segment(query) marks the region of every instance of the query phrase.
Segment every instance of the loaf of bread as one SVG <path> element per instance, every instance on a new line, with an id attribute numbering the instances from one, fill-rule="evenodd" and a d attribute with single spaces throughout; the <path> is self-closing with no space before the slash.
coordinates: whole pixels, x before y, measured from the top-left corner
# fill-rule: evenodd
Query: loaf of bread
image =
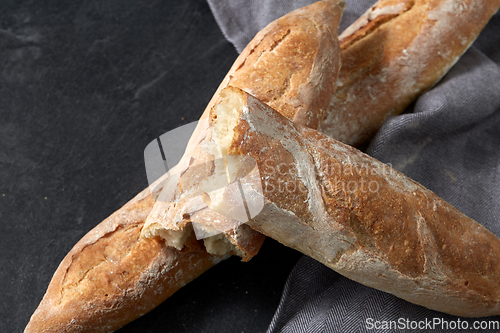
<path id="1" fill-rule="evenodd" d="M 244 224 L 219 238 L 212 238 L 207 242 L 197 241 L 192 233 L 182 238 L 182 246 L 170 247 L 159 237 L 145 238 L 140 235 L 160 193 L 151 193 L 151 188 L 161 192 L 161 186 L 150 186 L 83 237 L 66 256 L 56 271 L 40 304 L 32 316 L 24 332 L 111 332 L 150 311 L 183 286 L 214 265 L 232 254 L 238 255 L 247 261 L 258 252 L 265 237 Z M 333 86 L 340 67 L 340 51 L 337 38 L 338 26 L 344 5 L 341 0 L 330 0 L 317 3 L 294 12 L 273 23 L 255 38 L 238 58 L 221 87 L 227 85 L 228 80 L 237 81 L 252 92 L 261 91 L 275 107 L 281 107 L 292 118 L 296 109 L 297 117 L 313 121 L 326 110 L 333 91 Z M 198 145 L 208 132 L 201 120 L 189 143 L 185 158 L 170 173 L 183 172 L 189 165 L 190 158 L 203 158 L 198 153 L 203 154 Z M 261 69 L 260 74 L 268 80 L 260 80 L 252 74 L 254 66 Z M 315 109 L 316 116 L 306 116 Z M 265 90 L 274 84 L 274 91 Z M 205 245 L 210 251 L 216 255 L 207 254 Z M 282 85 L 288 85 L 288 91 L 282 89 Z M 202 118 L 208 119 L 208 111 Z M 161 185 L 164 178 L 156 182 Z"/>
<path id="2" fill-rule="evenodd" d="M 245 155 L 254 158 L 259 168 L 265 202 L 262 212 L 247 223 L 254 229 L 317 260 L 341 274 L 365 285 L 391 293 L 410 302 L 453 315 L 472 317 L 500 315 L 500 240 L 480 224 L 469 218 L 426 188 L 386 165 L 352 147 L 341 143 L 319 132 L 294 123 L 255 98 L 239 89 L 230 87 L 221 93 L 221 99 L 212 110 L 213 132 L 212 139 L 227 155 Z M 218 122 L 229 114 L 240 118 L 229 126 L 218 126 Z M 229 191 L 222 200 L 232 200 Z M 218 203 L 210 207 L 217 211 Z"/>
<path id="3" fill-rule="evenodd" d="M 356 146 L 360 146 L 375 135 L 386 119 L 402 112 L 422 93 L 440 80 L 474 41 L 482 29 L 500 7 L 500 0 L 380 0 L 340 35 L 341 56 L 342 66 L 331 103 L 325 119 L 320 123 L 320 131 L 342 142 Z"/>

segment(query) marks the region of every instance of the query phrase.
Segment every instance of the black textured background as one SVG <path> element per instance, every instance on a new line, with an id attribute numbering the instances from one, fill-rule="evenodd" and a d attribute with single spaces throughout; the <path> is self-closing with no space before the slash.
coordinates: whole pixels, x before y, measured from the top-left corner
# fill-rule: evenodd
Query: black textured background
<path id="1" fill-rule="evenodd" d="M 0 0 L 0 332 L 21 332 L 41 299 L 58 264 L 77 241 L 87 232 L 147 186 L 143 157 L 144 147 L 155 138 L 169 130 L 197 119 L 237 55 L 233 46 L 224 38 L 204 0 L 17 1 Z M 123 328 L 120 332 L 264 332 L 278 304 L 286 277 L 300 255 L 268 239 L 259 255 L 246 265 L 233 258 L 220 264 L 184 288 L 152 312 Z"/>

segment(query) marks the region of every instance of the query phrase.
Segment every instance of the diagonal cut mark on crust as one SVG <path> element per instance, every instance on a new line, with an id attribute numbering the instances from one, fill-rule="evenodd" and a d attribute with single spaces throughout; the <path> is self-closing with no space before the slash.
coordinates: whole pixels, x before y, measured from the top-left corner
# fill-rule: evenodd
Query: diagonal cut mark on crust
<path id="1" fill-rule="evenodd" d="M 365 37 L 383 25 L 402 15 L 407 12 L 415 5 L 415 1 L 413 0 L 400 11 L 401 12 L 395 13 L 383 14 L 379 15 L 372 19 L 368 15 L 378 8 L 374 6 L 369 9 L 359 20 L 366 19 L 367 23 L 363 25 L 357 30 L 351 33 L 344 37 L 342 35 L 347 32 L 342 33 L 339 37 L 341 51 L 349 47 Z"/>
<path id="2" fill-rule="evenodd" d="M 72 256 L 71 261 L 66 270 L 63 278 L 61 283 L 62 287 L 60 293 L 60 298 L 58 304 L 59 305 L 63 302 L 66 295 L 69 289 L 73 289 L 77 288 L 82 282 L 88 276 L 90 272 L 94 270 L 104 263 L 109 261 L 107 257 L 94 264 L 90 268 L 86 269 L 82 276 L 77 281 L 69 283 L 67 280 L 68 273 L 78 259 L 78 257 L 85 253 L 86 249 L 97 245 L 113 235 L 118 232 L 126 232 L 133 229 L 138 228 L 143 228 L 139 223 L 134 225 L 125 227 L 123 226 L 118 226 L 117 228 L 110 231 L 100 238 L 95 242 L 90 244 L 86 244 L 82 249 L 77 255 Z M 134 246 L 140 239 L 140 229 L 137 234 L 137 238 L 134 240 L 134 244 L 130 246 L 128 250 L 122 254 L 122 257 L 126 257 L 134 250 L 135 246 Z"/>
<path id="3" fill-rule="evenodd" d="M 291 32 L 290 28 L 289 30 L 288 28 L 285 32 L 279 39 L 275 40 L 274 41 L 270 48 L 267 52 L 273 52 L 275 48 L 281 44 L 288 36 Z"/>

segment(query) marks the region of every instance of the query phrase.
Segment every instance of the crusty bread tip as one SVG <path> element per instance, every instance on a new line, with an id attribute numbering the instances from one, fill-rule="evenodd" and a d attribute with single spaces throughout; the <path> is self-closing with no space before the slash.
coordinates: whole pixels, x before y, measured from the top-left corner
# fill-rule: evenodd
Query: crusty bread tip
<path id="1" fill-rule="evenodd" d="M 401 113 L 422 93 L 436 84 L 448 71 L 475 40 L 483 28 L 500 7 L 500 0 L 379 0 L 339 36 L 342 65 L 330 106 L 320 124 L 320 131 L 344 143 L 356 146 L 362 145 L 374 136 L 388 118 Z"/>
<path id="2" fill-rule="evenodd" d="M 206 253 L 200 244 L 193 242 L 182 252 L 167 246 L 160 239 L 141 239 L 140 234 L 144 222 L 154 203 L 148 188 L 84 236 L 66 256 L 57 269 L 42 300 L 25 329 L 24 333 L 89 332 L 111 332 L 150 311 L 180 288 L 223 259 Z"/>

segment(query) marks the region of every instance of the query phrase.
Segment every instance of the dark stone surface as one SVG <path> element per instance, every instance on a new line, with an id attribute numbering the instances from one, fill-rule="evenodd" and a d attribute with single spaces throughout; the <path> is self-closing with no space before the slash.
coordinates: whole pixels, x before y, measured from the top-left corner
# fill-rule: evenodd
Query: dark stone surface
<path id="1" fill-rule="evenodd" d="M 3 1 L 0 5 L 0 315 L 0 332 L 21 332 L 41 299 L 58 264 L 75 243 L 88 231 L 148 185 L 143 162 L 143 150 L 150 141 L 169 130 L 197 119 L 237 55 L 233 47 L 222 35 L 204 0 L 54 1 Z M 231 259 L 217 266 L 184 288 L 151 313 L 123 328 L 119 332 L 264 332 L 277 306 L 286 277 L 300 255 L 268 239 L 260 255 L 247 264 Z"/>

